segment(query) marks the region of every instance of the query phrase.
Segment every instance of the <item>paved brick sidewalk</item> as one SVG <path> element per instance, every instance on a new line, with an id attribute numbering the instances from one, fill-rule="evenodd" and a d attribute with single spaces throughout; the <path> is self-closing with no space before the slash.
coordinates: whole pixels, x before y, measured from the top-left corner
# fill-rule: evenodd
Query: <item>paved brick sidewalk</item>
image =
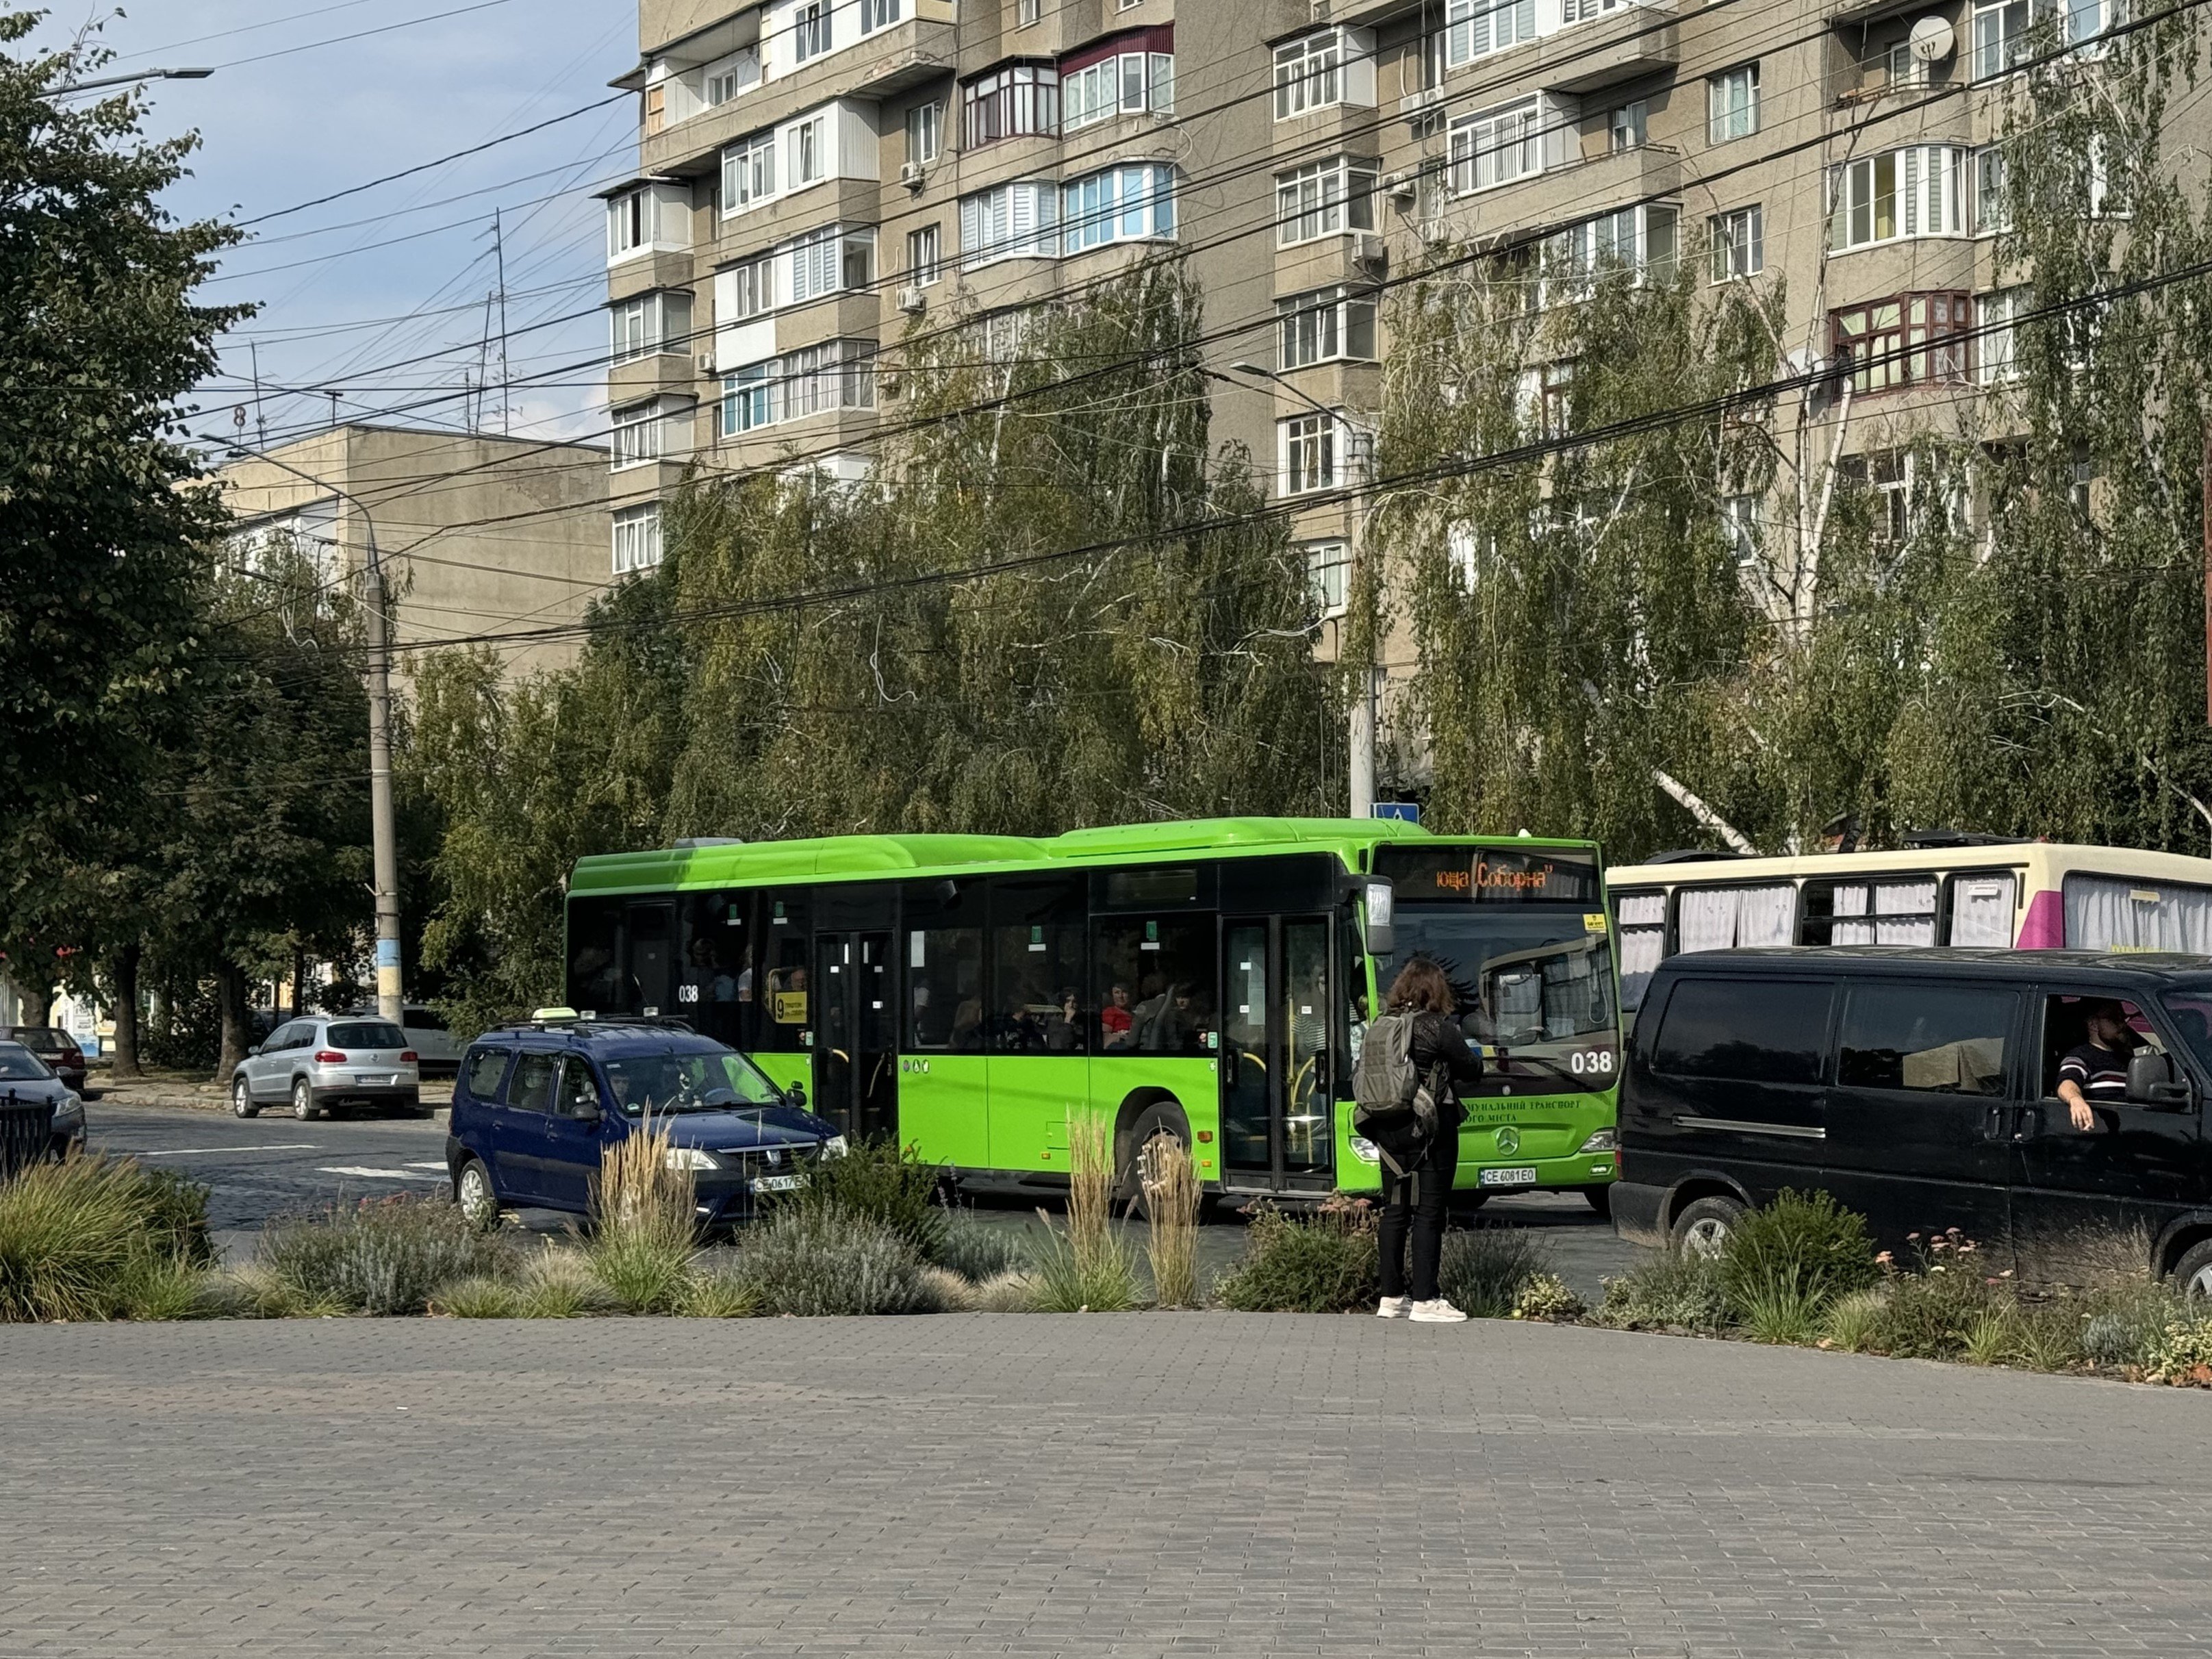
<path id="1" fill-rule="evenodd" d="M 0 1387 L 9 1402 L 0 1487 L 0 1655 L 1079 1655 L 2106 1656 L 2199 1652 L 2212 1640 L 2212 1400 L 2202 1395 L 1711 1343 L 1497 1324 L 1435 1329 L 1354 1319 L 1149 1315 L 761 1322 L 367 1323 L 7 1329 L 0 1334 Z"/>

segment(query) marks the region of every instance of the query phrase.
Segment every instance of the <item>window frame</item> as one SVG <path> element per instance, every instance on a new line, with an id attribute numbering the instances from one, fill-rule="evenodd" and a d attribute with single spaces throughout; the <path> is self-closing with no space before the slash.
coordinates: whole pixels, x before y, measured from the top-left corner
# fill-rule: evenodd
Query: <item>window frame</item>
<path id="1" fill-rule="evenodd" d="M 1304 544 L 1310 590 L 1323 619 L 1342 616 L 1348 611 L 1348 591 L 1351 565 L 1350 546 L 1347 539 L 1334 537 Z"/>
<path id="2" fill-rule="evenodd" d="M 1322 415 L 1315 411 L 1281 417 L 1277 422 L 1279 488 L 1285 498 L 1319 494 L 1342 485 L 1349 447 L 1346 423 L 1340 414 Z"/>
<path id="3" fill-rule="evenodd" d="M 1546 170 L 1542 98 L 1531 96 L 1454 118 L 1447 128 L 1447 173 L 1449 194 L 1457 197 L 1471 196 L 1540 175 Z M 1510 122 L 1517 129 L 1509 135 L 1503 131 Z M 1516 163 L 1508 172 L 1509 159 Z"/>
<path id="4" fill-rule="evenodd" d="M 1864 397 L 1927 386 L 1966 386 L 1972 383 L 1971 354 L 1973 325 L 1973 295 L 1963 290 L 1908 290 L 1830 310 L 1828 334 L 1832 358 L 1850 351 L 1850 375 L 1855 396 Z M 1863 319 L 1856 332 L 1847 329 L 1847 319 Z M 1894 311 L 1893 319 L 1876 315 Z"/>
<path id="5" fill-rule="evenodd" d="M 1537 38 L 1538 26 L 1534 0 L 1448 0 L 1443 32 L 1444 67 L 1454 70 Z M 1502 38 L 1496 21 L 1501 17 L 1510 18 L 1510 38 Z"/>
<path id="6" fill-rule="evenodd" d="M 1711 284 L 1716 286 L 1751 278 L 1764 271 L 1763 203 L 1755 203 L 1722 210 L 1709 217 Z"/>
<path id="7" fill-rule="evenodd" d="M 1274 174 L 1278 247 L 1301 246 L 1334 236 L 1371 232 L 1376 228 L 1375 194 L 1381 171 L 1379 163 L 1344 153 Z"/>
<path id="8" fill-rule="evenodd" d="M 1062 254 L 1071 256 L 1121 242 L 1174 240 L 1176 234 L 1176 200 L 1178 180 L 1175 167 L 1165 162 L 1130 162 L 1080 175 L 1062 184 L 1060 222 Z M 1079 199 L 1081 193 L 1094 187 L 1101 191 L 1097 206 L 1087 206 Z M 1112 182 L 1114 196 L 1109 202 L 1103 192 L 1108 180 Z M 1136 193 L 1131 194 L 1131 181 L 1136 182 Z"/>
<path id="9" fill-rule="evenodd" d="M 1060 132 L 1060 73 L 1056 64 L 1024 60 L 1003 64 L 960 83 L 962 150 L 971 151 L 1019 137 L 1054 137 Z"/>
<path id="10" fill-rule="evenodd" d="M 1905 240 L 1966 239 L 1972 235 L 1967 201 L 1973 172 L 1971 146 L 1933 143 L 1902 146 L 1834 165 L 1828 173 L 1828 252 L 1838 254 Z"/>
<path id="11" fill-rule="evenodd" d="M 1278 372 L 1291 372 L 1332 362 L 1379 362 L 1379 301 L 1375 290 L 1339 283 L 1276 300 Z M 1304 335 L 1312 336 L 1313 350 L 1304 349 Z M 1358 349 L 1363 337 L 1366 349 Z"/>
<path id="12" fill-rule="evenodd" d="M 1753 136 L 1760 130 L 1761 102 L 1759 63 L 1754 60 L 1723 70 L 1707 77 L 1708 101 L 1707 143 L 1712 147 Z"/>
<path id="13" fill-rule="evenodd" d="M 960 198 L 961 270 L 970 270 L 1011 258 L 1059 257 L 1062 247 L 1059 224 L 1060 186 L 1054 180 L 1016 178 Z M 1019 228 L 1020 204 L 1027 203 L 1030 222 L 1026 231 Z M 996 234 L 1002 221 L 1007 232 L 1003 237 Z"/>
<path id="14" fill-rule="evenodd" d="M 616 576 L 640 573 L 657 568 L 664 560 L 663 521 L 660 502 L 653 501 L 615 508 L 610 516 L 611 536 L 611 568 Z"/>

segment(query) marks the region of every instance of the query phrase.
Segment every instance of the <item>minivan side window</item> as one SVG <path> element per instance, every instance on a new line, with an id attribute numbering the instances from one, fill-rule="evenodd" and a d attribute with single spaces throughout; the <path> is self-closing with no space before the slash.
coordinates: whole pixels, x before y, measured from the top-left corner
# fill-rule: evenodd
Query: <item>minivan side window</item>
<path id="1" fill-rule="evenodd" d="M 1724 980 L 1698 976 L 1681 979 L 1667 1002 L 1651 1059 L 1655 1071 L 1678 1076 L 1772 1084 L 1819 1083 L 1833 991 L 1831 984 L 1781 981 Z"/>
<path id="2" fill-rule="evenodd" d="M 503 1048 L 479 1049 L 471 1059 L 466 1083 L 467 1091 L 480 1101 L 496 1102 L 500 1085 L 512 1052 Z"/>
<path id="3" fill-rule="evenodd" d="M 557 1057 L 541 1054 L 525 1054 L 519 1061 L 509 1092 L 508 1104 L 516 1109 L 550 1114 L 552 1109 Z"/>
<path id="4" fill-rule="evenodd" d="M 2020 995 L 2013 991 L 1931 983 L 1856 983 L 1849 988 L 1840 1046 L 1838 1084 L 1849 1087 L 1985 1096 L 2005 1093 L 2007 1053 L 2018 1009 Z"/>

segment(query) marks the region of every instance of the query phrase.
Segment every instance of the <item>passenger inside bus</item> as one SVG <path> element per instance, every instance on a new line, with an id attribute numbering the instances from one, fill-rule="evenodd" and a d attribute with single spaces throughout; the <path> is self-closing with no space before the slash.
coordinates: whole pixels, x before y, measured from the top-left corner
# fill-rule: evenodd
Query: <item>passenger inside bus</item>
<path id="1" fill-rule="evenodd" d="M 1102 1048 L 1107 1050 L 1125 1049 L 1134 1046 L 1133 1030 L 1133 1021 L 1129 989 L 1126 984 L 1116 982 L 1111 988 L 1109 1003 L 1100 1012 Z"/>
<path id="2" fill-rule="evenodd" d="M 1056 1012 L 1044 1024 L 1044 1046 L 1048 1052 L 1075 1053 L 1082 1050 L 1083 1027 L 1077 994 L 1072 988 L 1063 990 Z"/>
<path id="3" fill-rule="evenodd" d="M 983 1006 L 980 997 L 970 996 L 962 1001 L 953 1015 L 950 1047 L 957 1052 L 981 1052 L 984 1047 L 984 1022 Z"/>

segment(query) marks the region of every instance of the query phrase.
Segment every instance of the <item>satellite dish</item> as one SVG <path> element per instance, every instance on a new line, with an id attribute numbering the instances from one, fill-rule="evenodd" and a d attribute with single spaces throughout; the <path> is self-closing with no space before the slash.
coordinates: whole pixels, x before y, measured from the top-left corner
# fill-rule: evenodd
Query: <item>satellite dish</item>
<path id="1" fill-rule="evenodd" d="M 1928 15 L 1916 21 L 1910 33 L 1909 47 L 1911 56 L 1920 62 L 1932 64 L 1945 60 L 1952 55 L 1955 46 L 1954 31 L 1951 23 L 1941 15 Z"/>

